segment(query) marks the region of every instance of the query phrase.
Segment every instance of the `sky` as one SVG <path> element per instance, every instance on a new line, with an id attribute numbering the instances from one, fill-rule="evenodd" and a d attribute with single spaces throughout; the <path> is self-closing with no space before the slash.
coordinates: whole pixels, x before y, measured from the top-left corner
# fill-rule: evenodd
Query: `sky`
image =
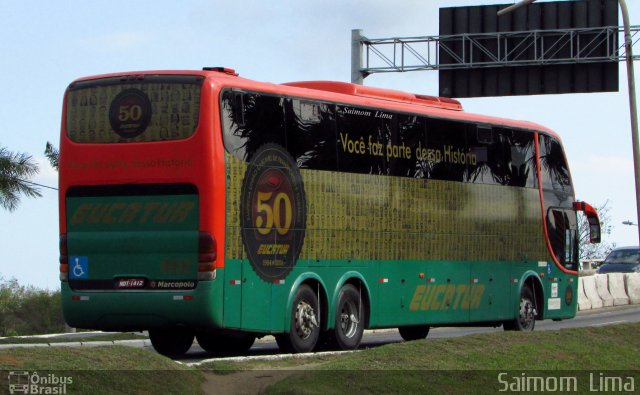
<path id="1" fill-rule="evenodd" d="M 58 146 L 63 94 L 69 83 L 79 77 L 119 71 L 174 69 L 200 69 L 205 66 L 223 66 L 233 68 L 245 78 L 276 83 L 309 80 L 350 81 L 351 29 L 361 29 L 368 38 L 434 35 L 438 33 L 438 8 L 443 7 L 496 4 L 501 1 L 457 0 L 321 0 L 246 1 L 194 0 L 176 1 L 65 0 L 57 1 L 1 0 L 0 12 L 0 146 L 31 155 L 40 165 L 40 172 L 32 181 L 57 188 L 57 173 L 48 165 L 43 153 L 47 140 Z M 626 68 L 620 63 L 620 92 L 609 93 L 461 99 L 462 104 L 468 112 L 536 122 L 556 131 L 562 138 L 572 174 L 576 198 L 598 206 L 608 201 L 613 231 L 605 240 L 619 245 L 638 245 L 638 227 L 621 224 L 628 219 L 637 224 Z M 20 284 L 53 290 L 58 288 L 58 191 L 41 188 L 42 198 L 23 198 L 16 212 L 0 211 L 0 276 L 6 280 L 16 278 Z M 432 95 L 439 93 L 437 71 L 377 74 L 365 78 L 365 85 Z M 640 24 L 640 3 L 629 2 L 631 24 Z M 640 76 L 640 65 L 635 67 L 635 73 Z"/>

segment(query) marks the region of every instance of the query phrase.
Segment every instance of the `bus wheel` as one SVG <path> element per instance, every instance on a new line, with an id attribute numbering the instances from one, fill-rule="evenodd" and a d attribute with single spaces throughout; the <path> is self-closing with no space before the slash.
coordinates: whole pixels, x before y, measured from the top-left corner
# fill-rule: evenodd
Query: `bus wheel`
<path id="1" fill-rule="evenodd" d="M 293 301 L 289 332 L 276 335 L 276 341 L 281 351 L 294 353 L 311 352 L 317 343 L 320 331 L 318 316 L 318 303 L 317 296 L 308 285 L 301 285 L 297 291 Z"/>
<path id="2" fill-rule="evenodd" d="M 173 328 L 168 328 L 149 330 L 149 338 L 155 350 L 161 354 L 170 357 L 179 357 L 188 351 L 192 344 L 194 339 L 194 335 L 192 331 L 186 328 L 180 327 L 175 327 Z"/>
<path id="3" fill-rule="evenodd" d="M 228 334 L 216 333 L 198 333 L 196 336 L 198 343 L 203 349 L 210 353 L 217 354 L 245 354 L 253 345 L 257 336 L 249 333 Z"/>
<path id="4" fill-rule="evenodd" d="M 399 327 L 398 329 L 401 337 L 406 341 L 411 341 L 424 339 L 428 336 L 429 330 L 429 326 L 408 326 L 404 327 Z"/>
<path id="5" fill-rule="evenodd" d="M 335 340 L 338 346 L 342 349 L 354 349 L 358 347 L 361 341 L 363 335 L 364 325 L 362 307 L 359 292 L 353 285 L 347 284 L 341 289 L 336 311 L 334 334 Z"/>
<path id="6" fill-rule="evenodd" d="M 535 326 L 536 308 L 534 298 L 530 287 L 526 286 L 522 288 L 520 299 L 519 317 L 514 320 L 505 322 L 503 323 L 504 330 L 527 331 L 533 331 Z"/>

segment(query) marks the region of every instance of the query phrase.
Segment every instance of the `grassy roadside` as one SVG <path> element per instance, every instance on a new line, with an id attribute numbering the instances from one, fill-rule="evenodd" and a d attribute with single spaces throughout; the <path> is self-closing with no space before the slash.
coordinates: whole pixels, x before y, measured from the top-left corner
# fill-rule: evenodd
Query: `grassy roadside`
<path id="1" fill-rule="evenodd" d="M 178 364 L 149 350 L 118 346 L 111 347 L 79 348 L 73 347 L 19 348 L 0 351 L 0 370 L 3 374 L 0 383 L 2 389 L 6 388 L 8 371 L 21 371 L 36 372 L 40 378 L 52 375 L 58 378 L 71 378 L 72 382 L 65 387 L 66 394 L 200 394 L 203 380 L 201 372 L 193 368 Z M 44 385 L 44 387 L 53 388 L 57 385 Z"/>
<path id="2" fill-rule="evenodd" d="M 89 336 L 82 336 L 80 335 L 72 337 L 9 337 L 0 339 L 0 345 L 11 344 L 35 344 L 42 343 L 47 344 L 56 343 L 79 342 L 115 341 L 122 340 L 144 340 L 149 338 L 141 334 L 133 333 L 107 333 L 109 334 L 104 334 Z"/>
<path id="3" fill-rule="evenodd" d="M 565 376 L 576 377 L 579 392 L 590 392 L 590 372 L 597 388 L 602 374 L 620 377 L 627 383 L 627 376 L 633 377 L 636 389 L 640 384 L 638 357 L 640 353 L 640 323 L 597 327 L 526 333 L 508 332 L 477 335 L 448 339 L 438 339 L 387 345 L 351 354 L 310 361 L 299 360 L 240 363 L 228 363 L 210 365 L 202 368 L 217 371 L 296 369 L 289 377 L 269 387 L 267 393 L 294 393 L 317 394 L 332 393 L 338 390 L 354 393 L 494 393 L 512 384 L 519 387 L 524 377 L 534 376 L 551 377 L 550 385 Z M 497 375 L 501 373 L 506 373 L 500 382 Z"/>
<path id="4" fill-rule="evenodd" d="M 640 372 L 638 362 L 640 351 L 640 323 L 608 326 L 527 333 L 506 332 L 392 344 L 337 356 L 323 356 L 304 359 L 294 357 L 275 361 L 215 362 L 196 369 L 176 363 L 149 350 L 115 346 L 111 347 L 81 348 L 61 347 L 0 350 L 0 369 L 5 377 L 8 371 L 38 371 L 41 376 L 49 373 L 73 377 L 73 383 L 67 387 L 67 393 L 126 394 L 177 393 L 201 393 L 205 373 L 208 387 L 215 394 L 234 393 L 239 387 L 245 393 L 271 376 L 275 378 L 265 392 L 277 394 L 322 394 L 343 391 L 350 393 L 494 393 L 509 385 L 518 385 L 523 375 L 549 377 L 570 376 L 578 378 L 578 393 L 589 393 L 589 372 L 595 372 L 596 381 L 604 374 L 623 378 L 632 377 L 636 388 L 640 388 Z M 497 379 L 500 372 L 506 373 L 503 384 Z M 6 387 L 4 376 L 0 381 L 0 389 Z M 228 385 L 235 380 L 239 386 Z"/>

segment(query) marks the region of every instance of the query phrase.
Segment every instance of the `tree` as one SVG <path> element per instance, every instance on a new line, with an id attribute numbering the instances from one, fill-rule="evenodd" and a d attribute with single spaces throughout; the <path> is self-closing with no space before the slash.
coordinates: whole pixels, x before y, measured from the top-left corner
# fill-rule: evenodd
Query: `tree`
<path id="1" fill-rule="evenodd" d="M 609 203 L 608 199 L 605 203 L 597 207 L 595 207 L 599 217 L 601 226 L 601 242 L 597 244 L 590 244 L 590 233 L 589 224 L 585 216 L 580 211 L 578 215 L 578 220 L 579 254 L 580 260 L 591 259 L 604 259 L 612 249 L 616 247 L 617 244 L 605 241 L 606 236 L 610 236 L 612 229 L 611 220 L 609 212 L 610 208 L 608 205 Z"/>
<path id="2" fill-rule="evenodd" d="M 42 197 L 37 187 L 27 179 L 38 173 L 38 166 L 33 160 L 31 156 L 24 153 L 13 152 L 4 147 L 0 146 L 0 206 L 9 211 L 14 211 L 18 206 L 20 202 L 20 195 L 24 195 L 28 197 Z"/>
<path id="3" fill-rule="evenodd" d="M 45 151 L 45 155 L 49 161 L 52 167 L 57 171 L 59 170 L 59 151 L 52 143 L 48 142 L 46 144 Z"/>

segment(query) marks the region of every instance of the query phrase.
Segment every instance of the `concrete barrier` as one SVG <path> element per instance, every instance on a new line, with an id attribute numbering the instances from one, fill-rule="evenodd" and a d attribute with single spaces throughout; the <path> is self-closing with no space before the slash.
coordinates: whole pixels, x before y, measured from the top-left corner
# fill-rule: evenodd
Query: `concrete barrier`
<path id="1" fill-rule="evenodd" d="M 613 305 L 616 306 L 621 305 L 625 305 L 629 304 L 629 298 L 626 293 L 625 288 L 624 273 L 607 273 L 608 288 L 610 293 L 613 299 Z"/>
<path id="2" fill-rule="evenodd" d="M 587 297 L 584 290 L 584 277 L 579 277 L 578 280 L 578 308 L 580 311 L 589 310 L 591 309 L 591 303 Z"/>
<path id="3" fill-rule="evenodd" d="M 591 304 L 591 308 L 595 309 L 603 307 L 603 302 L 600 298 L 597 291 L 596 287 L 596 283 L 595 276 L 596 275 L 592 276 L 582 277 L 583 281 L 584 291 L 586 296 Z"/>
<path id="4" fill-rule="evenodd" d="M 625 289 L 628 296 L 631 304 L 640 304 L 640 273 L 629 273 L 624 275 L 625 281 Z"/>
<path id="5" fill-rule="evenodd" d="M 602 299 L 604 307 L 609 307 L 613 306 L 613 298 L 610 293 L 608 287 L 608 276 L 605 274 L 597 274 L 593 277 L 595 277 L 596 288 L 598 296 Z"/>

